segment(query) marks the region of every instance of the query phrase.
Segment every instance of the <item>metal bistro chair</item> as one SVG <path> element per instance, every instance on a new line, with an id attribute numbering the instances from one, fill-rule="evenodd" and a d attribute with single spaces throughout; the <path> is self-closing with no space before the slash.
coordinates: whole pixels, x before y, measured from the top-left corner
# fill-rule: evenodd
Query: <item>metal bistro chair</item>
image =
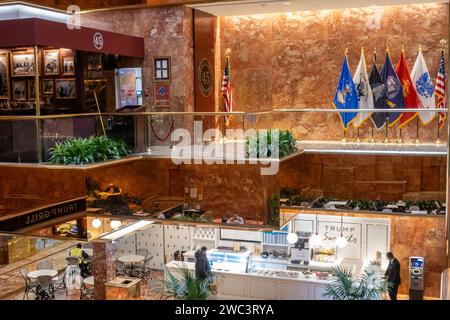
<path id="1" fill-rule="evenodd" d="M 147 259 L 149 252 L 147 249 L 141 248 L 137 250 L 137 255 L 144 256 L 145 258 L 146 259 Z"/>
<path id="2" fill-rule="evenodd" d="M 26 296 L 28 300 L 29 298 L 28 294 L 31 292 L 37 295 L 37 289 L 38 285 L 37 281 L 32 281 L 28 276 L 28 271 L 25 269 L 21 269 L 20 272 L 21 276 L 24 278 L 25 284 L 25 288 L 23 298 L 24 300 Z"/>
<path id="3" fill-rule="evenodd" d="M 38 299 L 45 300 L 50 300 L 54 299 L 53 282 L 53 276 L 44 275 L 42 276 L 37 277 L 37 281 L 38 285 L 37 292 Z"/>
<path id="4" fill-rule="evenodd" d="M 53 278 L 53 292 L 58 292 L 56 291 L 64 290 L 67 296 L 68 294 L 68 290 L 66 282 L 67 275 L 67 271 L 65 271 L 62 273 L 57 277 Z"/>
<path id="5" fill-rule="evenodd" d="M 76 257 L 72 257 L 70 256 L 65 258 L 69 266 L 79 266 L 79 259 Z"/>
<path id="6" fill-rule="evenodd" d="M 137 264 L 135 268 L 133 270 L 133 275 L 142 279 L 147 279 L 150 275 L 151 268 L 150 264 L 153 257 L 151 256 L 144 261 L 144 263 Z"/>
<path id="7" fill-rule="evenodd" d="M 83 279 L 81 279 L 81 285 L 80 296 L 80 300 L 93 300 L 94 296 L 94 288 L 87 288 L 85 284 Z"/>
<path id="8" fill-rule="evenodd" d="M 128 276 L 130 271 L 130 269 L 125 267 L 125 264 L 122 262 L 118 260 L 116 260 L 115 263 L 116 272 L 116 276 Z"/>
<path id="9" fill-rule="evenodd" d="M 53 265 L 52 262 L 48 261 L 49 260 L 46 260 L 38 262 L 37 266 L 37 270 L 42 270 L 44 269 L 49 270 L 53 269 Z"/>

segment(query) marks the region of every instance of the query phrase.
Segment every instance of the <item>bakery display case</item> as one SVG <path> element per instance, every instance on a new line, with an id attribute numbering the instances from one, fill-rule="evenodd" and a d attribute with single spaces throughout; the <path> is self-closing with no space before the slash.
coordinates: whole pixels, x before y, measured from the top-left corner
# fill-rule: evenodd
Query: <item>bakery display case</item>
<path id="1" fill-rule="evenodd" d="M 238 273 L 246 273 L 248 269 L 249 259 L 252 253 L 244 248 L 243 248 L 238 252 L 234 252 L 232 248 L 220 247 L 219 248 L 208 250 L 207 253 L 208 260 L 210 261 L 212 271 L 220 271 Z"/>

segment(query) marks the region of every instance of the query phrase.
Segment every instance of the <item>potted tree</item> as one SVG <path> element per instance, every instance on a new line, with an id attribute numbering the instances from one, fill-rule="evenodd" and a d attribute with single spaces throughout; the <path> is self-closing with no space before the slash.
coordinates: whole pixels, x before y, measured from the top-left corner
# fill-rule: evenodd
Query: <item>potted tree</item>
<path id="1" fill-rule="evenodd" d="M 332 267 L 335 274 L 335 279 L 325 286 L 325 290 L 324 297 L 328 297 L 334 300 L 381 300 L 388 291 L 388 287 L 392 285 L 390 283 L 386 283 L 380 274 L 377 269 L 377 264 L 374 262 L 370 262 L 368 266 L 364 268 L 359 276 L 355 277 L 349 267 L 340 265 Z"/>

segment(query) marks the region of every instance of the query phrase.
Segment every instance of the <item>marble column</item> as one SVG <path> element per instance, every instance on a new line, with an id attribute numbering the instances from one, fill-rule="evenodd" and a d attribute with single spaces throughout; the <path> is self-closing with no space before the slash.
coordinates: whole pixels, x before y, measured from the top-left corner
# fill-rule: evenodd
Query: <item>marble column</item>
<path id="1" fill-rule="evenodd" d="M 105 283 L 116 277 L 115 270 L 116 249 L 113 243 L 103 243 L 97 242 L 99 243 L 93 243 L 93 260 L 92 273 L 94 277 L 94 300 L 106 300 L 106 294 Z"/>

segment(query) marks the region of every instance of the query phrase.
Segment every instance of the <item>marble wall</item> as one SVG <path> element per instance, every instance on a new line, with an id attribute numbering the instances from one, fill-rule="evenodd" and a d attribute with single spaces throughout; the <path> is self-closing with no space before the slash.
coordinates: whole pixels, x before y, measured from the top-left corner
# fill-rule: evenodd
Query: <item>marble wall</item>
<path id="1" fill-rule="evenodd" d="M 143 66 L 143 87 L 151 89 L 151 96 L 142 98 L 147 111 L 157 111 L 154 106 L 153 85 L 153 57 L 166 56 L 171 57 L 171 83 L 172 105 L 168 111 L 192 111 L 194 102 L 193 73 L 193 43 L 192 20 L 192 9 L 179 6 L 170 7 L 150 8 L 142 9 L 114 10 L 82 13 L 81 22 L 83 26 L 102 29 L 110 31 L 144 38 L 145 55 L 143 61 L 136 61 L 136 66 Z"/>
<path id="2" fill-rule="evenodd" d="M 228 47 L 232 52 L 232 76 L 235 111 L 259 111 L 280 108 L 332 108 L 331 103 L 334 96 L 346 47 L 349 51 L 348 56 L 351 71 L 355 72 L 359 59 L 361 47 L 365 47 L 365 57 L 369 69 L 372 59 L 372 53 L 375 49 L 378 53 L 377 64 L 379 70 L 384 62 L 386 44 L 389 46 L 392 62 L 396 65 L 404 45 L 409 70 L 412 71 L 418 49 L 418 44 L 422 45 L 424 56 L 433 81 L 436 77 L 440 54 L 440 40 L 448 40 L 448 4 L 418 4 L 409 5 L 299 12 L 279 14 L 225 17 L 220 17 L 220 25 L 222 64 L 223 70 L 224 52 Z M 311 139 L 340 140 L 343 136 L 338 115 L 334 113 L 306 114 L 293 113 L 289 114 L 277 114 L 274 118 L 274 127 L 293 130 L 298 139 Z M 419 125 L 419 136 L 424 140 L 435 141 L 437 129 L 436 120 L 426 127 Z M 416 124 L 414 120 L 403 131 L 402 136 L 408 141 L 416 138 Z M 361 138 L 370 138 L 371 126 L 370 120 L 359 129 Z M 393 138 L 399 134 L 397 126 L 388 133 Z M 382 141 L 384 137 L 384 131 L 375 134 L 375 138 Z M 356 137 L 356 129 L 350 129 L 348 137 Z"/>
<path id="3" fill-rule="evenodd" d="M 81 171 L 68 169 L 56 169 L 40 167 L 9 165 L 4 164 L 0 166 L 0 216 L 12 212 L 22 211 L 37 207 L 56 203 L 62 201 L 84 196 L 86 195 L 85 186 L 85 178 Z M 2 205 L 5 211 L 1 215 L 1 209 Z"/>
<path id="4" fill-rule="evenodd" d="M 322 194 L 328 197 L 336 197 L 344 199 L 371 199 L 375 200 L 379 197 L 383 200 L 397 200 L 402 199 L 407 200 L 412 199 L 416 200 L 437 199 L 445 200 L 446 180 L 446 157 L 373 156 L 367 155 L 354 156 L 348 155 L 331 155 L 309 154 L 299 156 L 281 163 L 280 170 L 278 177 L 280 186 L 298 190 L 303 194 L 314 198 Z"/>

